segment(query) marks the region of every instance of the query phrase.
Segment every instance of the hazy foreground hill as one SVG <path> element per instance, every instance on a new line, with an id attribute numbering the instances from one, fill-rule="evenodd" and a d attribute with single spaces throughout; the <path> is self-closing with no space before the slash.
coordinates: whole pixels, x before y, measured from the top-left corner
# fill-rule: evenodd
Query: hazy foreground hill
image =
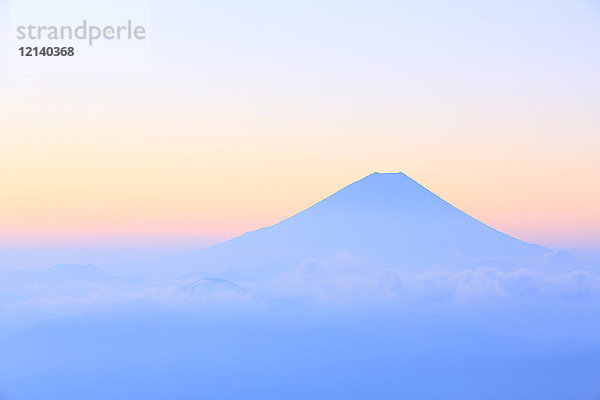
<path id="1" fill-rule="evenodd" d="M 420 268 L 453 268 L 486 264 L 500 265 L 543 254 L 549 249 L 521 241 L 481 223 L 453 206 L 402 173 L 374 173 L 348 186 L 304 211 L 273 226 L 254 231 L 207 249 L 168 261 L 175 270 L 181 267 L 204 273 L 219 274 L 240 278 L 263 277 L 292 269 L 308 258 L 324 259 L 341 254 L 361 258 L 379 265 L 409 269 Z"/>

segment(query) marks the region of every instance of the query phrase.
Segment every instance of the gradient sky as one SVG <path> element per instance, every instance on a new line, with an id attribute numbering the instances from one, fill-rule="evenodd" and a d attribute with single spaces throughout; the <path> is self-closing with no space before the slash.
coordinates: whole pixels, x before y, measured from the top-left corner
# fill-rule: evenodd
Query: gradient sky
<path id="1" fill-rule="evenodd" d="M 0 194 L 0 241 L 4 246 L 92 243 L 126 238 L 133 242 L 226 237 L 277 222 L 372 172 L 402 171 L 474 217 L 519 238 L 552 246 L 600 247 L 600 2 L 587 0 L 535 1 L 347 1 L 168 1 L 140 7 L 140 19 L 150 12 L 149 39 L 152 57 L 150 70 L 131 74 L 18 74 L 8 67 L 15 45 L 9 38 L 9 1 L 0 0 Z M 90 17 L 104 2 L 88 1 Z"/>

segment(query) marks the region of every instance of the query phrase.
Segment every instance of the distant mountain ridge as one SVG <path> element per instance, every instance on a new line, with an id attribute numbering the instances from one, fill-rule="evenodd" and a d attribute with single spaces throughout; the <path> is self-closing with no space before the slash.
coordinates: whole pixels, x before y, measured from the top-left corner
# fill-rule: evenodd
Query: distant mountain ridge
<path id="1" fill-rule="evenodd" d="M 403 173 L 375 173 L 347 186 L 309 208 L 273 226 L 250 232 L 212 247 L 171 260 L 172 267 L 189 267 L 201 272 L 232 277 L 268 276 L 289 270 L 309 258 L 324 259 L 341 254 L 362 258 L 379 265 L 409 269 L 438 268 L 450 269 L 473 265 L 514 263 L 519 260 L 539 256 L 550 250 L 541 246 L 524 242 L 483 224 L 445 201 Z"/>
<path id="2" fill-rule="evenodd" d="M 88 281 L 105 282 L 115 278 L 111 274 L 93 265 L 62 264 L 58 264 L 51 267 L 38 271 L 33 272 L 32 277 L 43 282 L 66 281 Z"/>

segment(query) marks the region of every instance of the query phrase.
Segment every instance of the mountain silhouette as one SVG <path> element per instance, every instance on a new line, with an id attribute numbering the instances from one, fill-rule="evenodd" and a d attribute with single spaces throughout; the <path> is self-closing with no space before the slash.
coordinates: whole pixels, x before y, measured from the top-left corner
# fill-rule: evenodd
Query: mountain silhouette
<path id="1" fill-rule="evenodd" d="M 485 225 L 456 208 L 402 173 L 373 173 L 328 197 L 309 208 L 273 226 L 250 232 L 212 247 L 171 260 L 171 266 L 191 267 L 200 272 L 232 277 L 252 277 L 272 275 L 292 269 L 307 259 L 324 259 L 341 254 L 361 258 L 379 265 L 407 269 L 440 268 L 449 269 L 468 266 L 489 265 L 508 265 L 522 259 L 538 256 L 550 250 L 540 246 L 524 242 Z"/>
<path id="2" fill-rule="evenodd" d="M 88 281 L 103 282 L 109 281 L 115 278 L 107 272 L 93 265 L 60 264 L 58 264 L 48 268 L 33 272 L 30 276 L 38 281 L 47 282 Z"/>

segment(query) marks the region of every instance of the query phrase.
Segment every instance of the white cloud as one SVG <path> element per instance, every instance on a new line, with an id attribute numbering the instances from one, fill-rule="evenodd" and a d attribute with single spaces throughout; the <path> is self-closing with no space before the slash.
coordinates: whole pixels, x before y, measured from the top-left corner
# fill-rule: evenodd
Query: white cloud
<path id="1" fill-rule="evenodd" d="M 308 302 L 315 304 L 336 305 L 403 304 L 417 302 L 455 302 L 498 301 L 524 297 L 538 299 L 551 297 L 566 300 L 598 300 L 600 296 L 600 274 L 594 271 L 578 270 L 567 273 L 557 274 L 524 268 L 508 271 L 482 266 L 477 268 L 456 271 L 448 270 L 432 270 L 417 272 L 406 272 L 401 269 L 384 268 L 368 263 L 363 260 L 342 255 L 323 261 L 308 259 L 292 271 L 281 274 L 271 281 L 265 289 L 268 293 L 278 296 L 304 297 Z"/>

